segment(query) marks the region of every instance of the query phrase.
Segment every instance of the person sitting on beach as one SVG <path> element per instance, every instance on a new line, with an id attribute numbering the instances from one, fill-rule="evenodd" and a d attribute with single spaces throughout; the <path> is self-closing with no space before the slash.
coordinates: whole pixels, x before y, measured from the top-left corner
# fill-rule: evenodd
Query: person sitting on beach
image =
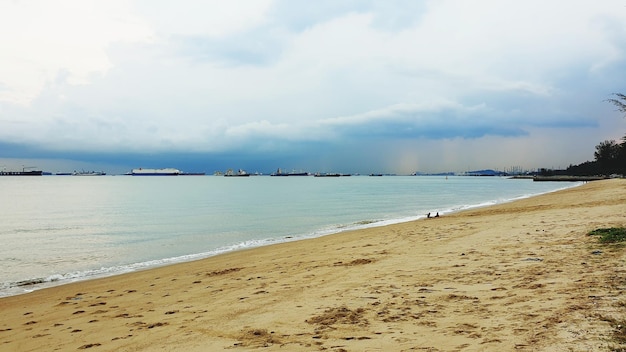
<path id="1" fill-rule="evenodd" d="M 427 218 L 431 218 L 431 214 L 430 211 L 427 215 Z"/>
<path id="2" fill-rule="evenodd" d="M 435 216 L 435 217 L 439 217 L 439 213 L 437 212 Z"/>

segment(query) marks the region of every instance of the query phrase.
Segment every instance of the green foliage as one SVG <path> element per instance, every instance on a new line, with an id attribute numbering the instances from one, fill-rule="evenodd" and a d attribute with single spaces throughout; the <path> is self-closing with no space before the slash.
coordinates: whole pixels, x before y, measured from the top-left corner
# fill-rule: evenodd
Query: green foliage
<path id="1" fill-rule="evenodd" d="M 609 243 L 626 242 L 626 228 L 621 227 L 617 228 L 602 228 L 591 231 L 588 235 L 593 236 L 600 236 L 599 241 L 602 243 Z"/>
<path id="2" fill-rule="evenodd" d="M 605 100 L 608 102 L 616 106 L 618 110 L 619 111 L 625 113 L 625 118 L 626 116 L 626 95 L 619 93 L 613 93 L 612 95 L 616 96 L 618 98 L 612 98 Z"/>

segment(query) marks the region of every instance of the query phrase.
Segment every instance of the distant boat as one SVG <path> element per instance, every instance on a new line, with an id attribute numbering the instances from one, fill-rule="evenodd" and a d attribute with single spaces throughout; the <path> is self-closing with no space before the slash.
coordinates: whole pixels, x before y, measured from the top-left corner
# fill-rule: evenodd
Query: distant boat
<path id="1" fill-rule="evenodd" d="M 105 172 L 91 171 L 75 171 L 71 174 L 74 176 L 102 176 L 107 174 Z"/>
<path id="2" fill-rule="evenodd" d="M 284 173 L 279 167 L 276 172 L 273 173 L 269 176 L 309 176 L 311 175 L 307 172 L 299 171 L 301 172 L 291 171 L 293 172 Z"/>
<path id="3" fill-rule="evenodd" d="M 332 173 L 317 173 L 313 175 L 315 176 L 313 177 L 342 177 L 351 176 L 350 174 Z"/>
<path id="4" fill-rule="evenodd" d="M 203 176 L 207 174 L 204 172 L 182 172 L 181 171 L 180 176 Z"/>
<path id="5" fill-rule="evenodd" d="M 371 174 L 368 176 L 384 176 L 381 174 Z"/>
<path id="6" fill-rule="evenodd" d="M 138 169 L 132 169 L 130 175 L 135 176 L 177 176 L 183 173 L 179 170 L 174 168 L 170 168 L 152 169 L 136 168 Z"/>
<path id="7" fill-rule="evenodd" d="M 39 170 L 31 170 L 27 171 L 26 169 L 29 168 L 33 168 L 31 167 L 24 167 L 22 171 L 0 171 L 0 176 L 39 176 L 43 175 L 43 171 Z"/>
<path id="8" fill-rule="evenodd" d="M 240 169 L 239 169 L 237 173 L 235 173 L 232 169 L 228 169 L 226 173 L 225 172 L 224 177 L 248 177 L 251 175 L 244 170 Z"/>

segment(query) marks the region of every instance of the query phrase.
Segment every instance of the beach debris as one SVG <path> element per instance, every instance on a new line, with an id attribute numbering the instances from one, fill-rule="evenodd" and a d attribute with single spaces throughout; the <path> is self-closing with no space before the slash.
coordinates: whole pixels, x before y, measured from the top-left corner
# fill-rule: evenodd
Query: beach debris
<path id="1" fill-rule="evenodd" d="M 80 347 L 77 349 L 86 349 L 94 347 L 101 346 L 101 344 L 99 343 L 89 343 L 91 344 L 87 344 Z"/>
<path id="2" fill-rule="evenodd" d="M 364 258 L 359 258 L 361 259 L 357 259 L 350 261 L 352 262 L 345 263 L 340 261 L 334 263 L 334 266 L 351 266 L 367 264 L 371 263 L 374 261 L 372 259 Z"/>
<path id="3" fill-rule="evenodd" d="M 522 260 L 525 261 L 533 261 L 540 262 L 544 260 L 543 258 L 533 257 L 529 257 Z"/>
<path id="4" fill-rule="evenodd" d="M 41 278 L 37 278 L 39 279 L 31 279 L 27 280 L 19 281 L 15 283 L 15 286 L 19 287 L 36 285 L 39 284 L 45 283 L 45 279 Z"/>
<path id="5" fill-rule="evenodd" d="M 69 296 L 64 299 L 69 300 L 80 300 L 84 298 L 80 297 L 84 294 L 82 293 L 77 293 L 73 296 Z"/>
<path id="6" fill-rule="evenodd" d="M 326 310 L 321 314 L 304 321 L 310 324 L 314 324 L 326 326 L 337 324 L 357 324 L 363 326 L 368 325 L 368 321 L 363 316 L 365 312 L 365 309 L 359 308 L 353 310 L 343 306 L 342 307 L 330 308 Z"/>
<path id="7" fill-rule="evenodd" d="M 593 253 L 591 254 L 595 255 L 599 255 L 603 253 L 601 250 L 595 250 L 591 252 Z"/>
<path id="8" fill-rule="evenodd" d="M 283 343 L 276 337 L 274 330 L 269 332 L 265 329 L 248 329 L 250 330 L 243 331 L 239 339 L 241 341 L 234 344 L 235 346 L 258 347 L 269 347 L 270 345 Z"/>
<path id="9" fill-rule="evenodd" d="M 208 273 L 205 275 L 209 277 L 213 276 L 224 275 L 230 273 L 237 272 L 243 269 L 244 268 L 230 268 L 228 269 L 213 271 Z"/>

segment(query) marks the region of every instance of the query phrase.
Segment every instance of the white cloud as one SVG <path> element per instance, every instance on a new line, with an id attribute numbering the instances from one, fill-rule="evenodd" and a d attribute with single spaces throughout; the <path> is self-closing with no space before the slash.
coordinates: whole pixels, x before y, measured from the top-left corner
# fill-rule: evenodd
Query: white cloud
<path id="1" fill-rule="evenodd" d="M 447 151 L 463 147 L 450 141 L 460 137 L 478 139 L 469 145 L 479 150 L 486 135 L 528 141 L 544 127 L 568 139 L 569 129 L 593 127 L 606 95 L 623 88 L 626 39 L 626 9 L 622 1 L 610 0 L 601 5 L 590 1 L 474 1 L 448 0 L 426 1 L 279 1 L 106 1 L 62 0 L 1 3 L 0 13 L 0 140 L 10 142 L 43 141 L 60 149 L 79 145 L 96 150 L 122 150 L 130 143 L 139 151 L 184 150 L 217 151 L 250 143 L 292 148 L 295 143 L 338 143 L 349 140 L 354 150 L 359 139 L 402 148 L 418 138 L 444 144 Z M 401 165 L 414 154 L 403 152 Z M 607 132 L 598 128 L 597 135 Z"/>
<path id="2" fill-rule="evenodd" d="M 142 15 L 160 35 L 168 36 L 172 35 L 179 36 L 201 35 L 211 37 L 222 37 L 246 31 L 266 23 L 267 12 L 272 4 L 272 0 L 240 0 L 234 1 L 206 0 L 163 1 L 147 0 L 140 0 L 134 2 L 137 13 Z"/>
<path id="3" fill-rule="evenodd" d="M 0 92 L 0 100 L 20 104 L 28 104 L 49 84 L 60 78 L 70 84 L 89 84 L 93 75 L 103 75 L 112 65 L 105 50 L 111 43 L 127 41 L 144 41 L 150 38 L 151 33 L 139 19 L 130 15 L 127 1 L 68 0 L 52 1 L 5 1 L 0 4 L 0 42 L 4 51 L 0 58 L 0 83 L 3 88 Z"/>

